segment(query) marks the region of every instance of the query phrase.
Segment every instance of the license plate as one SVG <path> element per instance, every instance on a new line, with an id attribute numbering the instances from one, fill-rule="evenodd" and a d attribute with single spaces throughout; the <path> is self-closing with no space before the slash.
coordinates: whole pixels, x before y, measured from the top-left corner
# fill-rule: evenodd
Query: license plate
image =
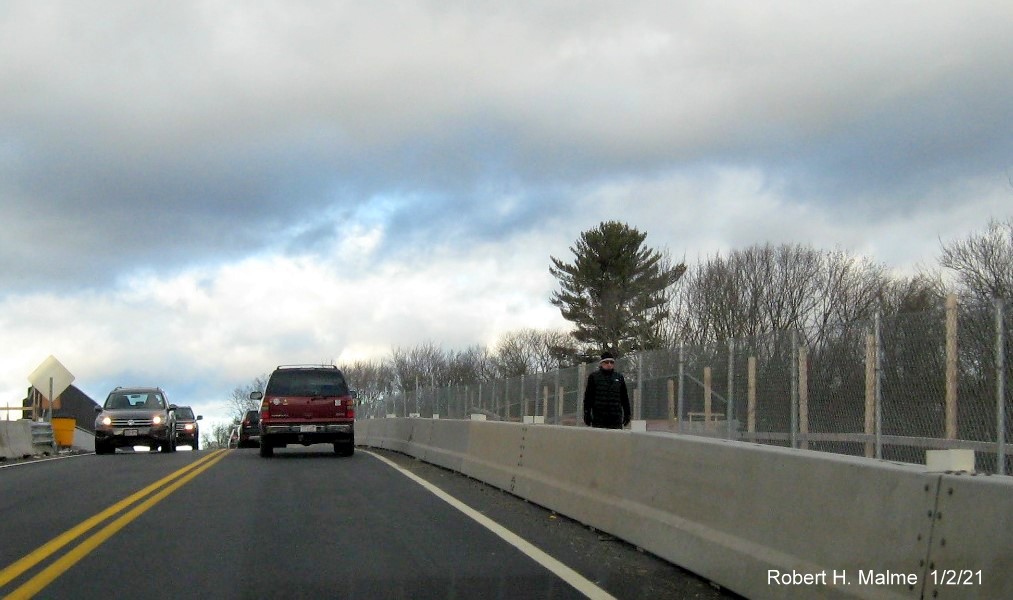
<path id="1" fill-rule="evenodd" d="M 124 436 L 137 436 L 138 434 L 138 430 L 136 429 L 126 429 L 122 432 Z"/>
<path id="2" fill-rule="evenodd" d="M 303 433 L 312 433 L 316 432 L 317 429 L 315 425 L 301 425 L 300 428 L 300 432 Z"/>

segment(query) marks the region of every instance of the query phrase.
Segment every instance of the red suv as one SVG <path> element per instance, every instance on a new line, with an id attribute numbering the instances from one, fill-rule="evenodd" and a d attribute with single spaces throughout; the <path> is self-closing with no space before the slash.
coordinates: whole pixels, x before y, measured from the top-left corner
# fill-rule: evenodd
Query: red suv
<path id="1" fill-rule="evenodd" d="M 350 457 L 354 452 L 354 406 L 355 392 L 350 390 L 342 372 L 335 366 L 316 366 L 295 365 L 278 367 L 271 375 L 264 393 L 257 391 L 250 393 L 250 399 L 261 400 L 260 415 L 260 456 L 272 457 L 274 448 L 282 448 L 289 444 L 307 445 L 322 443 L 332 443 L 336 454 Z"/>

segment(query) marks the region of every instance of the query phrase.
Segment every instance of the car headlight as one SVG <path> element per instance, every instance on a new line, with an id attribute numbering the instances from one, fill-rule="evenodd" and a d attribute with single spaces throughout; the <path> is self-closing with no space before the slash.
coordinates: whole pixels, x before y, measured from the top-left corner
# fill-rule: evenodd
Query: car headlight
<path id="1" fill-rule="evenodd" d="M 155 415 L 152 420 L 153 425 L 159 425 L 163 422 L 163 418 L 159 415 Z"/>
<path id="2" fill-rule="evenodd" d="M 191 431 L 194 429 L 194 425 L 192 423 L 188 423 L 184 425 L 184 429 L 187 431 Z"/>
<path id="3" fill-rule="evenodd" d="M 112 422 L 112 421 L 111 417 L 107 416 L 105 416 L 101 418 L 101 423 L 106 426 L 110 426 Z"/>

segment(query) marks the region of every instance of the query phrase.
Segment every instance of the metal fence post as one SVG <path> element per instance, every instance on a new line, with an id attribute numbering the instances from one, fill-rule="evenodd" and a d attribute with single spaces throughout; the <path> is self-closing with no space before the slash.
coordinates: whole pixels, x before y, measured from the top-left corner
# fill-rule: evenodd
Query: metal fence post
<path id="1" fill-rule="evenodd" d="M 560 393 L 560 379 L 561 373 L 560 369 L 556 369 L 555 372 L 554 384 L 555 386 L 556 406 L 555 423 L 561 423 L 562 417 L 562 397 Z"/>
<path id="2" fill-rule="evenodd" d="M 586 389 L 586 365 L 582 361 L 578 366 L 577 379 L 576 424 L 578 427 L 584 425 L 583 417 L 584 413 L 584 407 L 583 400 Z"/>
<path id="3" fill-rule="evenodd" d="M 732 427 L 734 396 L 734 355 L 735 343 L 734 339 L 729 339 L 729 350 L 727 386 L 726 415 L 727 439 L 732 439 Z"/>
<path id="4" fill-rule="evenodd" d="M 683 434 L 684 427 L 683 423 L 684 407 L 684 346 L 680 341 L 678 359 L 678 380 L 677 411 L 677 431 Z"/>
<path id="5" fill-rule="evenodd" d="M 798 334 L 797 330 L 793 330 L 791 334 L 790 371 L 791 382 L 790 430 L 790 445 L 792 449 L 797 448 L 798 412 L 798 403 L 799 399 L 798 384 Z"/>
<path id="6" fill-rule="evenodd" d="M 997 421 L 997 473 L 1005 476 L 1005 353 L 1004 300 L 996 298 L 995 302 L 996 314 L 996 355 Z"/>

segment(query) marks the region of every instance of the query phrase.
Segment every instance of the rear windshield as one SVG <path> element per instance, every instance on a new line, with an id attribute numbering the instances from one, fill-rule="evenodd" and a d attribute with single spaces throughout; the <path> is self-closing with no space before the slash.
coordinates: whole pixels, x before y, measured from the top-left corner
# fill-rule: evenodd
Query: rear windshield
<path id="1" fill-rule="evenodd" d="M 178 407 L 175 412 L 177 419 L 192 420 L 194 419 L 194 415 L 192 409 L 187 407 Z"/>
<path id="2" fill-rule="evenodd" d="M 336 369 L 329 369 L 325 370 L 280 370 L 273 373 L 269 381 L 265 394 L 269 396 L 348 396 L 348 388 L 342 373 Z"/>

